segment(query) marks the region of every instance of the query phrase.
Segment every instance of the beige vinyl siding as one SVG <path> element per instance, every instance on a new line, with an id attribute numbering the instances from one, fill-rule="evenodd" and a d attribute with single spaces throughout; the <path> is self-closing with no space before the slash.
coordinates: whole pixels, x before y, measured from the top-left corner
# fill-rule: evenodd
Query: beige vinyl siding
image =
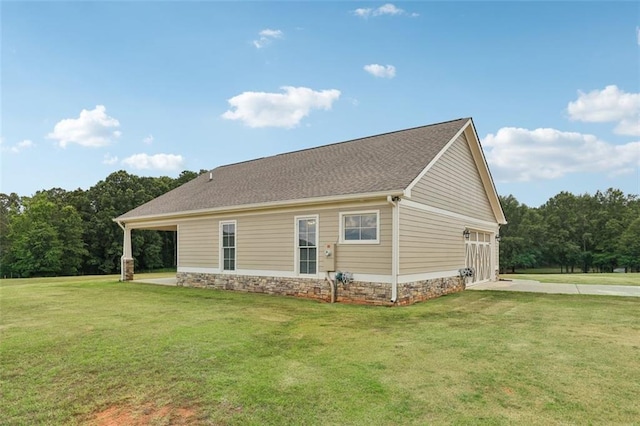
<path id="1" fill-rule="evenodd" d="M 183 267 L 217 268 L 219 255 L 218 251 L 218 242 L 219 226 L 218 221 L 211 218 L 181 222 L 178 227 L 178 266 Z"/>
<path id="2" fill-rule="evenodd" d="M 392 212 L 389 204 L 338 203 L 314 208 L 275 210 L 271 212 L 245 213 L 234 215 L 213 215 L 204 219 L 180 223 L 178 235 L 179 245 L 179 266 L 219 268 L 219 221 L 236 220 L 236 269 L 246 271 L 295 271 L 295 237 L 296 217 L 319 215 L 318 249 L 318 271 L 323 272 L 324 243 L 337 243 L 339 239 L 339 213 L 378 210 L 380 214 L 379 237 L 381 241 L 377 244 L 336 244 L 336 268 L 342 271 L 363 274 L 380 274 L 389 275 L 391 271 L 391 232 Z"/>
<path id="3" fill-rule="evenodd" d="M 320 211 L 320 256 L 324 256 L 323 244 L 331 242 L 335 243 L 339 241 L 339 227 L 340 223 L 339 212 L 345 213 L 363 211 L 379 210 L 379 244 L 335 244 L 336 269 L 342 271 L 363 274 L 373 274 L 390 275 L 392 270 L 392 212 L 390 204 L 383 204 L 378 206 L 356 207 L 343 207 L 336 209 Z M 322 262 L 320 262 L 320 271 L 322 271 Z"/>
<path id="4" fill-rule="evenodd" d="M 400 215 L 400 240 L 399 244 L 400 260 L 399 274 L 401 275 L 456 270 L 465 266 L 465 246 L 462 232 L 464 225 L 461 219 L 452 218 L 431 212 L 401 206 Z"/>
<path id="5" fill-rule="evenodd" d="M 364 207 L 349 205 L 332 208 L 323 207 L 315 209 L 309 208 L 264 214 L 239 216 L 237 230 L 237 268 L 244 270 L 285 271 L 293 272 L 296 268 L 295 259 L 295 243 L 296 217 L 318 215 L 319 226 L 318 231 L 318 271 L 323 272 L 324 243 L 337 243 L 339 238 L 340 212 L 350 212 L 380 210 L 380 244 L 336 245 L 336 268 L 343 271 L 365 274 L 391 274 L 391 207 L 383 204 L 378 206 L 368 205 Z"/>
<path id="6" fill-rule="evenodd" d="M 488 221 L 495 222 L 496 220 L 466 139 L 465 135 L 461 134 L 433 166 L 411 190 L 411 199 L 431 206 Z"/>
<path id="7" fill-rule="evenodd" d="M 237 238 L 236 242 L 237 264 L 237 269 L 249 270 L 294 271 L 294 213 L 273 213 L 250 216 L 237 217 Z"/>

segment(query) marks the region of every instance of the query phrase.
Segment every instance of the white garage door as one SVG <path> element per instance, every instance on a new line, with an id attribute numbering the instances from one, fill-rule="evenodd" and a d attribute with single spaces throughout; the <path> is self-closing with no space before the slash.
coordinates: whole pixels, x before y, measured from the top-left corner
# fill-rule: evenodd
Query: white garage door
<path id="1" fill-rule="evenodd" d="M 465 241 L 466 245 L 465 267 L 472 268 L 475 273 L 468 284 L 477 283 L 490 280 L 491 274 L 491 234 L 478 231 L 471 231 L 469 238 Z"/>

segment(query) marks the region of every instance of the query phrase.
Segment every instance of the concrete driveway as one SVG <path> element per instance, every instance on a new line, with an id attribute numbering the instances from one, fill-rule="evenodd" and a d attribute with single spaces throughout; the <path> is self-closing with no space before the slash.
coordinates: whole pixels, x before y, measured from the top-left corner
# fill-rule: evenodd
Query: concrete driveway
<path id="1" fill-rule="evenodd" d="M 593 285 L 577 284 L 541 283 L 537 281 L 529 280 L 508 280 L 503 281 L 481 283 L 467 287 L 468 290 L 489 290 L 530 292 L 556 294 L 576 294 L 599 295 L 640 297 L 640 287 L 636 286 Z"/>

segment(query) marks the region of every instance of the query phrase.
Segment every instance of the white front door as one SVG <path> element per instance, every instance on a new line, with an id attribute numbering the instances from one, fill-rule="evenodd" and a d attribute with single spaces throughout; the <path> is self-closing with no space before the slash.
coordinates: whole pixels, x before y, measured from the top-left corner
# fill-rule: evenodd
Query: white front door
<path id="1" fill-rule="evenodd" d="M 469 237 L 465 242 L 466 249 L 465 252 L 465 267 L 473 269 L 474 273 L 469 284 L 477 283 L 490 280 L 491 274 L 491 234 L 480 231 L 471 231 Z"/>

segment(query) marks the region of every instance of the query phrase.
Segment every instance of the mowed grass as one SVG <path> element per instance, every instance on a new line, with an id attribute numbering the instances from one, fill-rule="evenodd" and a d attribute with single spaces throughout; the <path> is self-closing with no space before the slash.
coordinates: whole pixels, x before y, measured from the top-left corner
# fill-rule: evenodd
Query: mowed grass
<path id="1" fill-rule="evenodd" d="M 511 279 L 534 280 L 544 283 L 584 284 L 591 285 L 613 285 L 636 286 L 640 286 L 640 273 L 594 273 L 554 274 L 501 274 L 500 279 Z"/>
<path id="2" fill-rule="evenodd" d="M 640 300 L 634 298 L 467 291 L 407 307 L 391 308 L 330 304 L 283 297 L 116 282 L 113 278 L 6 280 L 0 286 L 1 423 L 9 425 L 40 424 L 154 424 L 289 425 L 504 424 L 635 424 L 640 418 Z"/>

